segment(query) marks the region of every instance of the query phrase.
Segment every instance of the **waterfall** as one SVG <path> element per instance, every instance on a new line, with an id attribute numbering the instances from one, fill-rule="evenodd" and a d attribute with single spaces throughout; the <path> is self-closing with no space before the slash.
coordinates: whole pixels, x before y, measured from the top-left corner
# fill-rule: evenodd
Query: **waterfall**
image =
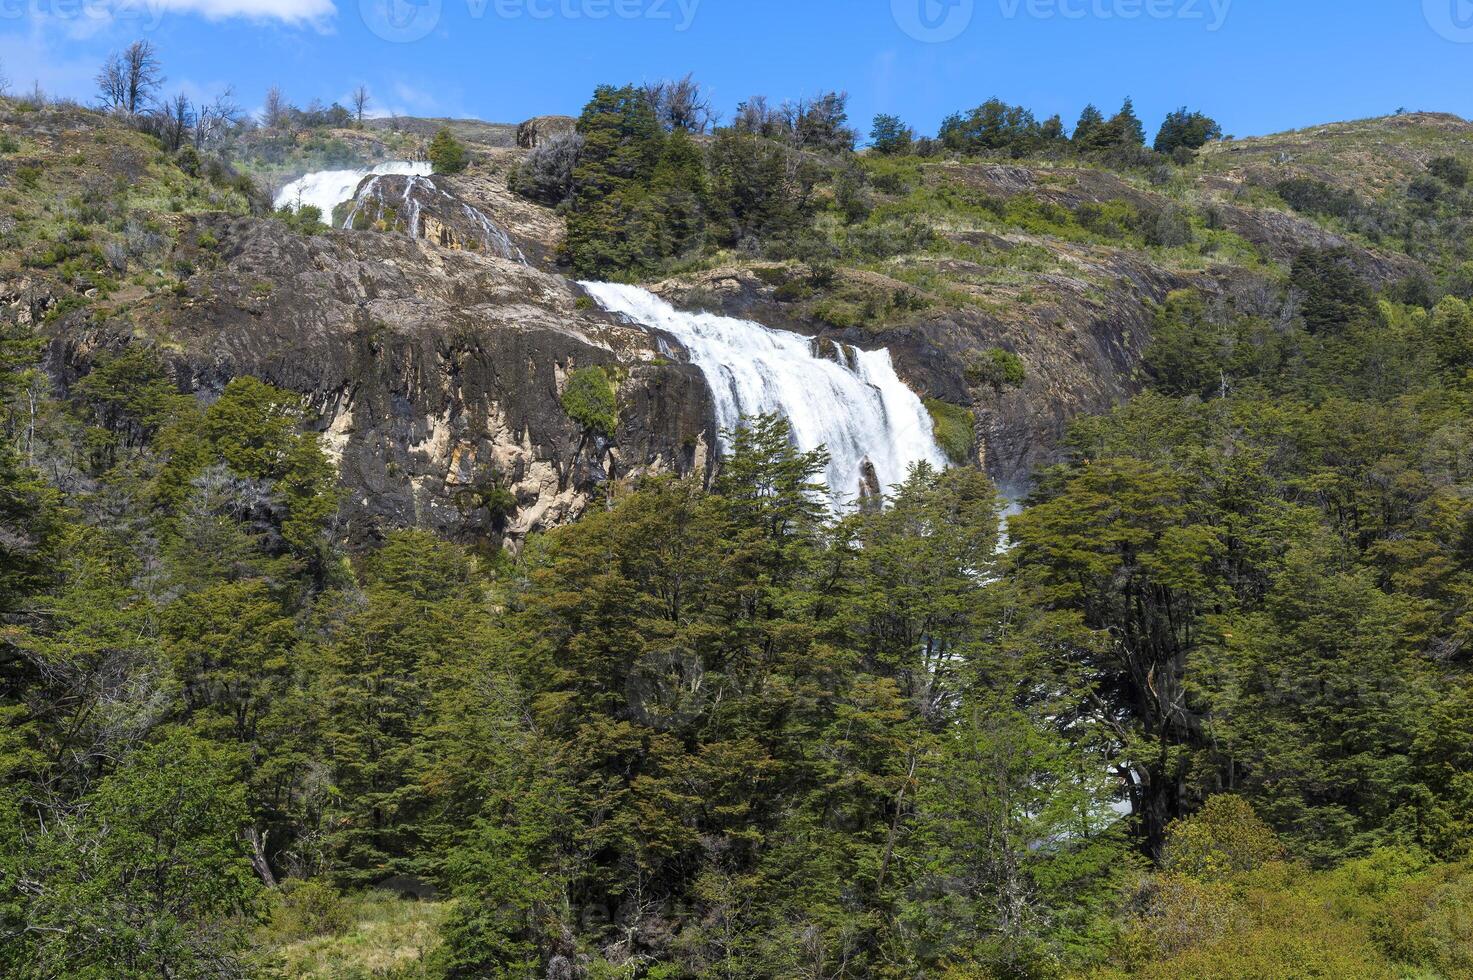
<path id="1" fill-rule="evenodd" d="M 393 206 L 411 237 L 423 237 L 426 202 L 431 206 L 430 214 L 444 225 L 455 219 L 477 232 L 486 251 L 528 265 L 527 260 L 508 232 L 480 210 L 445 191 L 430 178 L 431 164 L 395 162 L 363 170 L 327 171 L 310 173 L 285 186 L 274 201 L 276 208 L 310 205 L 320 208 L 324 222 L 332 225 L 334 210 L 341 204 L 353 202 L 340 227 L 351 229 L 370 202 Z M 384 177 L 402 178 L 402 194 L 393 180 L 387 183 L 394 189 L 386 191 Z"/>
<path id="2" fill-rule="evenodd" d="M 429 188 L 432 193 L 437 190 L 432 182 L 420 175 L 409 175 L 404 182 L 403 194 L 397 204 L 400 215 L 404 217 L 409 235 L 415 238 L 421 237 L 422 218 L 422 204 L 414 193 L 416 189 Z M 367 202 L 389 203 L 380 188 L 382 177 L 391 175 L 374 175 L 361 192 L 351 196 L 354 205 L 343 221 L 343 228 L 353 228 L 357 217 L 362 213 Z"/>
<path id="3" fill-rule="evenodd" d="M 643 288 L 607 283 L 581 284 L 604 309 L 675 337 L 703 372 L 712 391 L 720 428 L 733 429 L 744 416 L 776 412 L 789 420 L 798 449 L 808 451 L 824 446 L 832 456 L 825 478 L 835 510 L 845 506 L 872 484 L 868 472 L 885 492 L 905 479 L 912 464 L 924 461 L 942 469 L 946 458 L 934 439 L 932 418 L 920 399 L 897 376 L 888 350 L 866 351 L 764 326 L 758 323 L 706 313 L 683 313 Z"/>
<path id="4" fill-rule="evenodd" d="M 495 251 L 504 258 L 513 259 L 524 265 L 529 265 L 522 250 L 513 242 L 508 232 L 478 209 L 465 202 L 459 202 L 461 208 L 468 218 L 481 229 L 487 248 Z"/>
<path id="5" fill-rule="evenodd" d="M 274 205 L 278 209 L 286 207 L 297 208 L 306 205 L 319 207 L 324 222 L 331 223 L 333 212 L 337 206 L 352 199 L 359 185 L 365 177 L 386 175 L 427 176 L 431 173 L 431 163 L 400 162 L 381 163 L 375 167 L 355 170 L 334 170 L 309 173 L 285 185 L 275 198 Z"/>

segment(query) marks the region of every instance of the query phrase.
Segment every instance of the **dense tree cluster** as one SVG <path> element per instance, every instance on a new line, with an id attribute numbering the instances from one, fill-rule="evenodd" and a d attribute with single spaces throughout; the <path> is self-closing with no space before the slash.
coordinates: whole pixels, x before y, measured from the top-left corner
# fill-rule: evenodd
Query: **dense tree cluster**
<path id="1" fill-rule="evenodd" d="M 568 213 L 568 231 L 561 258 L 582 278 L 620 278 L 645 274 L 710 247 L 741 247 L 755 250 L 802 236 L 816 208 L 813 192 L 827 153 L 853 150 L 854 133 L 845 127 L 845 97 L 835 94 L 788 107 L 768 123 L 756 123 L 751 112 L 740 113 L 737 122 L 699 143 L 694 137 L 706 124 L 672 122 L 671 98 L 684 105 L 702 97 L 688 94 L 690 81 L 654 89 L 601 87 L 580 116 L 576 134 L 553 141 L 530 156 L 511 178 L 512 189 L 543 203 L 559 203 Z"/>
<path id="2" fill-rule="evenodd" d="M 0 974 L 21 977 L 274 976 L 280 935 L 320 938 L 352 929 L 342 899 L 381 885 L 440 894 L 437 940 L 400 972 L 433 977 L 647 977 L 1464 976 L 1473 970 L 1465 916 L 1473 900 L 1473 292 L 1428 283 L 1373 289 L 1354 250 L 1328 247 L 1295 255 L 1280 287 L 1172 294 L 1155 310 L 1137 398 L 1078 422 L 1016 517 L 979 469 L 917 469 L 883 501 L 831 515 L 814 487 L 825 454 L 797 452 L 782 418 L 746 419 L 711 486 L 665 476 L 611 489 L 606 506 L 507 557 L 400 529 L 350 551 L 339 513 L 340 488 L 301 398 L 244 376 L 206 400 L 179 393 L 163 351 L 106 333 L 53 388 L 42 368 L 44 327 L 3 321 L 0 349 Z M 834 239 L 872 253 L 926 241 L 873 203 L 874 181 L 842 149 L 843 114 L 823 98 L 790 115 L 747 104 L 738 123 L 701 139 L 644 89 L 600 89 L 543 193 L 567 201 L 570 262 L 591 274 L 647 269 L 713 243 L 792 249 L 821 276 L 825 257 L 806 237 L 821 206 Z M 1181 214 L 980 198 L 941 188 L 942 204 L 1035 228 L 1166 245 Z M 1451 227 L 1464 207 L 1466 167 L 1440 156 L 1406 189 L 1407 227 Z M 1052 128 L 1002 104 L 959 118 L 955 133 L 997 155 Z M 587 367 L 569 375 L 562 408 L 593 437 L 615 423 L 612 375 Z M 1367 208 L 1354 193 L 1302 178 L 1277 186 L 1284 201 L 1332 221 L 1362 221 Z M 1000 392 L 1025 383 L 1029 367 L 1011 350 L 985 348 L 964 368 L 967 384 Z M 1144 131 L 1128 105 L 1111 120 L 1089 111 L 1069 141 L 1143 149 Z M 899 168 L 908 130 L 889 119 L 879 166 Z M 973 449 L 970 413 L 959 412 L 956 461 Z M 515 505 L 493 486 L 484 499 L 494 513 Z"/>
<path id="3" fill-rule="evenodd" d="M 17 327 L 5 335 L 0 693 L 5 718 L 0 819 L 0 961 L 9 975 L 198 976 L 265 962 L 251 944 L 256 921 L 312 913 L 330 924 L 335 896 L 398 876 L 431 881 L 454 898 L 422 974 L 452 976 L 1038 976 L 1172 964 L 1170 976 L 1208 973 L 1249 919 L 1267 932 L 1252 952 L 1261 975 L 1295 975 L 1311 966 L 1296 931 L 1328 937 L 1346 971 L 1381 962 L 1456 971 L 1465 960 L 1427 896 L 1466 893 L 1469 840 L 1473 688 L 1466 657 L 1473 581 L 1467 384 L 1473 311 L 1453 297 L 1428 310 L 1377 298 L 1335 252 L 1302 255 L 1283 309 L 1237 312 L 1182 292 L 1160 309 L 1147 362 L 1153 389 L 1113 413 L 1076 424 L 1068 461 L 1047 473 L 1000 551 L 1002 500 L 977 469 L 916 470 L 885 505 L 833 517 L 814 490 L 824 455 L 797 453 L 781 418 L 748 419 L 713 485 L 662 477 L 617 494 L 610 507 L 532 543 L 516 562 L 486 560 L 417 531 L 398 531 L 359 555 L 342 551 L 334 477 L 294 397 L 243 377 L 207 407 L 176 393 L 155 353 L 136 344 L 101 353 L 63 398 L 35 401 L 37 345 Z M 1340 917 L 1370 901 L 1403 932 L 1376 932 Z M 1302 894 L 1373 887 L 1374 895 L 1331 908 Z M 593 426 L 605 383 L 589 377 L 583 397 Z M 1269 909 L 1322 909 L 1290 927 Z"/>
<path id="4" fill-rule="evenodd" d="M 584 110 L 575 133 L 554 139 L 534 150 L 509 177 L 512 191 L 568 213 L 568 234 L 560 257 L 580 277 L 612 279 L 647 277 L 723 248 L 782 259 L 799 258 L 818 272 L 847 248 L 873 258 L 923 245 L 929 234 L 912 222 L 904 227 L 893 221 L 846 236 L 815 227 L 815 219 L 826 210 L 836 212 L 844 226 L 863 225 L 874 211 L 868 175 L 853 153 L 858 135 L 848 124 L 846 95 L 837 92 L 776 105 L 760 95 L 740 103 L 729 126 L 711 128 L 716 116 L 700 86 L 688 76 L 676 83 L 600 88 Z M 1079 156 L 1123 167 L 1188 162 L 1194 150 L 1222 134 L 1207 116 L 1183 109 L 1167 118 L 1154 151 L 1146 148 L 1145 130 L 1129 98 L 1110 119 L 1089 105 L 1070 135 L 1058 115 L 1040 123 L 1030 110 L 995 99 L 944 120 L 936 139 L 921 138 L 897 116 L 877 115 L 870 134 L 871 151 L 879 157 L 954 155 L 1011 158 Z M 1168 246 L 1183 245 L 1192 237 L 1179 213 L 1145 215 L 1147 243 Z"/>

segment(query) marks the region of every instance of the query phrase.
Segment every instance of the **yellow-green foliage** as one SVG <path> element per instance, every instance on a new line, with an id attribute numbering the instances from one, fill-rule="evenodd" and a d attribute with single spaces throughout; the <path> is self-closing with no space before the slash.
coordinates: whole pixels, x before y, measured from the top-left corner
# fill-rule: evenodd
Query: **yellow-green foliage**
<path id="1" fill-rule="evenodd" d="M 1171 827 L 1165 870 L 1145 883 L 1140 896 L 1143 909 L 1124 935 L 1113 968 L 1092 974 L 1096 977 L 1231 978 L 1325 977 L 1333 978 L 1473 977 L 1473 863 L 1433 866 L 1415 849 L 1387 849 L 1321 873 L 1285 860 L 1282 845 L 1244 801 L 1219 796 L 1197 816 Z"/>
<path id="2" fill-rule="evenodd" d="M 448 903 L 407 901 L 384 893 L 337 897 L 325 886 L 307 883 L 296 888 L 284 887 L 277 897 L 269 924 L 261 929 L 257 937 L 255 961 L 261 976 L 342 980 L 385 977 L 406 978 L 433 976 L 429 961 L 440 942 L 439 928 L 448 910 Z"/>
<path id="3" fill-rule="evenodd" d="M 1283 857 L 1284 849 L 1271 828 L 1260 819 L 1246 800 L 1230 795 L 1221 795 L 1210 800 L 1193 819 L 1175 822 L 1168 832 L 1165 866 L 1172 873 L 1203 880 L 1212 880 L 1231 873 L 1250 871 Z"/>
<path id="4" fill-rule="evenodd" d="M 933 419 L 933 431 L 937 442 L 950 460 L 957 465 L 963 465 L 970 460 L 975 442 L 974 419 L 970 409 L 935 399 L 926 399 L 925 404 Z"/>

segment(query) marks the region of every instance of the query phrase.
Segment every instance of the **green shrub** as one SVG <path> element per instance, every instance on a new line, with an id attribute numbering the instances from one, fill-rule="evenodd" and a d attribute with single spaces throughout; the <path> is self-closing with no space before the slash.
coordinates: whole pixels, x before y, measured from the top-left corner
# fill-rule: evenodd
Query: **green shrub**
<path id="1" fill-rule="evenodd" d="M 175 154 L 175 163 L 182 172 L 191 177 L 198 177 L 202 170 L 203 162 L 197 150 L 192 145 L 185 145 Z"/>
<path id="2" fill-rule="evenodd" d="M 291 879 L 282 883 L 276 894 L 276 900 L 270 913 L 270 932 L 277 941 L 290 942 L 320 936 L 343 934 L 353 923 L 344 899 L 333 886 L 319 879 Z"/>
<path id="3" fill-rule="evenodd" d="M 1164 865 L 1170 872 L 1209 881 L 1229 873 L 1250 871 L 1284 857 L 1285 849 L 1272 830 L 1260 819 L 1246 800 L 1232 795 L 1219 795 L 1210 799 L 1198 813 L 1189 819 L 1176 821 L 1168 829 Z"/>
<path id="4" fill-rule="evenodd" d="M 576 370 L 569 376 L 562 395 L 561 402 L 566 414 L 586 430 L 612 438 L 617 426 L 617 404 L 615 388 L 607 369 L 600 367 L 588 367 Z"/>
<path id="5" fill-rule="evenodd" d="M 1427 164 L 1427 169 L 1429 173 L 1456 188 L 1463 188 L 1468 184 L 1470 177 L 1469 166 L 1457 158 L 1449 156 L 1435 158 Z"/>
<path id="6" fill-rule="evenodd" d="M 812 293 L 812 289 L 802 280 L 794 279 L 783 283 L 777 287 L 774 293 L 775 298 L 781 302 L 796 302 L 808 298 Z"/>
<path id="7" fill-rule="evenodd" d="M 1278 182 L 1273 188 L 1281 199 L 1293 209 L 1302 213 L 1340 217 L 1348 217 L 1361 206 L 1354 192 L 1340 190 L 1322 181 L 1310 178 L 1293 178 Z"/>
<path id="8" fill-rule="evenodd" d="M 464 170 L 467 165 L 467 154 L 465 148 L 453 135 L 448 128 L 441 128 L 436 134 L 428 149 L 428 157 L 436 174 L 453 174 Z"/>
<path id="9" fill-rule="evenodd" d="M 845 252 L 853 258 L 862 259 L 881 259 L 909 253 L 923 251 L 933 245 L 937 236 L 932 226 L 925 220 L 915 215 L 908 215 L 899 220 L 890 219 L 858 226 L 849 231 L 846 237 Z"/>
<path id="10" fill-rule="evenodd" d="M 965 369 L 966 381 L 974 387 L 991 387 L 999 392 L 1007 388 L 1020 388 L 1026 379 L 1026 369 L 1022 360 L 1015 353 L 1001 348 L 993 347 L 984 351 L 969 362 Z"/>
<path id="11" fill-rule="evenodd" d="M 281 208 L 274 213 L 276 218 L 293 230 L 306 235 L 314 235 L 327 230 L 327 226 L 323 223 L 321 210 L 313 205 L 304 205 L 294 211 L 290 206 Z"/>
<path id="12" fill-rule="evenodd" d="M 974 418 L 970 409 L 935 399 L 925 399 L 925 405 L 933 418 L 933 430 L 936 441 L 951 462 L 956 465 L 964 465 L 971 460 L 975 443 Z"/>
<path id="13" fill-rule="evenodd" d="M 826 324 L 842 329 L 858 327 L 861 323 L 861 314 L 858 309 L 850 304 L 837 300 L 825 300 L 818 303 L 814 308 L 814 316 Z"/>

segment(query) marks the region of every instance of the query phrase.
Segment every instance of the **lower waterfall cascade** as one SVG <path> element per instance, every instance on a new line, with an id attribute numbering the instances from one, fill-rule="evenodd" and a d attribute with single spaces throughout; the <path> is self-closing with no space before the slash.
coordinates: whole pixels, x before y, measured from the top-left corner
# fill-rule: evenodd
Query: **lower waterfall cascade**
<path id="1" fill-rule="evenodd" d="M 835 510 L 845 507 L 872 484 L 866 473 L 871 467 L 879 489 L 886 492 L 904 480 L 913 465 L 924 461 L 939 469 L 947 466 L 946 457 L 934 438 L 932 418 L 919 397 L 897 376 L 888 349 L 868 351 L 721 315 L 680 311 L 645 289 L 630 285 L 586 282 L 580 284 L 606 311 L 670 335 L 686 348 L 692 362 L 703 371 L 712 392 L 724 450 L 729 448 L 724 434 L 746 417 L 776 411 L 789 421 L 797 447 L 804 452 L 823 446 L 832 456 L 824 478 Z"/>

